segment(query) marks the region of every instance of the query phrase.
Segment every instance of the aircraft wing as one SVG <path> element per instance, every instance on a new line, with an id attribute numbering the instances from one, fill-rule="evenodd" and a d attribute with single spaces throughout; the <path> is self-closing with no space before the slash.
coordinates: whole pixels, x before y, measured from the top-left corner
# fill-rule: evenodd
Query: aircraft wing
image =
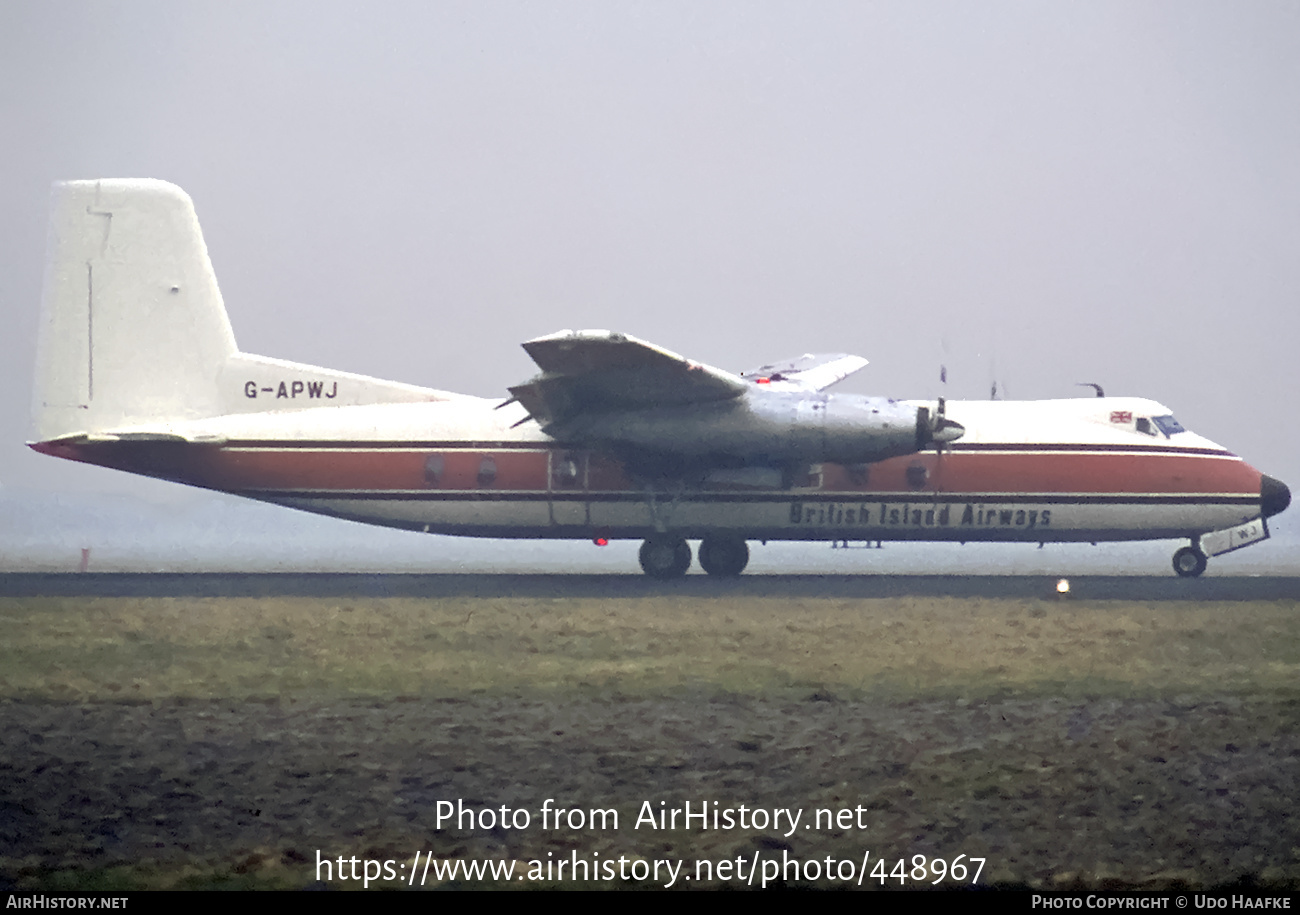
<path id="1" fill-rule="evenodd" d="M 779 389 L 805 391 L 821 391 L 868 365 L 868 359 L 848 354 L 807 354 L 794 359 L 766 365 L 740 375 L 745 380 L 762 384 L 771 384 Z"/>
<path id="2" fill-rule="evenodd" d="M 732 373 L 691 361 L 675 353 L 630 336 L 603 330 L 563 331 L 523 343 L 523 347 L 543 372 L 529 381 L 508 390 L 543 427 L 553 423 L 564 423 L 582 413 L 641 409 L 720 401 L 740 397 L 750 387 L 746 381 Z"/>

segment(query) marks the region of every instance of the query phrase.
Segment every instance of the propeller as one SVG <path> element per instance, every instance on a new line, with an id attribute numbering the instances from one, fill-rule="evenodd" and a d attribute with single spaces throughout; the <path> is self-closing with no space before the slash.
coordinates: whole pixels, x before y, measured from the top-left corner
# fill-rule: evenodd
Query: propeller
<path id="1" fill-rule="evenodd" d="M 965 426 L 946 417 L 946 398 L 939 396 L 936 409 L 932 414 L 929 407 L 924 406 L 917 408 L 917 449 L 920 450 L 933 445 L 942 453 L 942 446 L 958 439 L 965 433 Z"/>
<path id="2" fill-rule="evenodd" d="M 931 440 L 939 446 L 955 441 L 965 433 L 965 427 L 957 422 L 946 418 L 946 397 L 939 396 L 935 418 L 931 432 Z"/>
<path id="3" fill-rule="evenodd" d="M 965 430 L 961 424 L 946 418 L 946 397 L 947 375 L 946 365 L 940 364 L 940 381 L 945 394 L 941 394 L 938 399 L 934 426 L 931 435 L 932 440 L 936 442 L 940 455 L 942 452 L 942 445 L 955 440 L 963 435 Z"/>
<path id="4" fill-rule="evenodd" d="M 927 406 L 918 407 L 917 413 L 916 445 L 918 451 L 934 445 L 941 460 L 944 445 L 956 440 L 965 433 L 965 426 L 946 417 L 946 396 L 940 393 L 934 410 Z M 939 374 L 941 389 L 946 392 L 947 380 L 947 371 L 946 364 L 941 363 Z M 946 352 L 946 341 L 943 341 L 943 347 Z"/>

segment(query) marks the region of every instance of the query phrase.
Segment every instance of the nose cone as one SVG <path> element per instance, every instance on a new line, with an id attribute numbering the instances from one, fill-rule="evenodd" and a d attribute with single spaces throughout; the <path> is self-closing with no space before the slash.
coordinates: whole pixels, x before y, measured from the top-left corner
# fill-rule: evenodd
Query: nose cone
<path id="1" fill-rule="evenodd" d="M 1267 475 L 1261 475 L 1260 494 L 1261 511 L 1265 518 L 1271 517 L 1285 510 L 1291 502 L 1291 494 L 1289 488 L 1282 482 Z"/>

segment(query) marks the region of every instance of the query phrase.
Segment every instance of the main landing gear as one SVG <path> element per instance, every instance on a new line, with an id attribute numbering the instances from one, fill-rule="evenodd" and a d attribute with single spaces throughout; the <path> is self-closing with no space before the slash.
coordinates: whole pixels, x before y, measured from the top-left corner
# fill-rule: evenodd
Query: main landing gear
<path id="1" fill-rule="evenodd" d="M 1178 549 L 1173 556 L 1173 567 L 1178 576 L 1191 578 L 1198 577 L 1205 571 L 1208 559 L 1204 554 L 1195 544 Z"/>
<path id="2" fill-rule="evenodd" d="M 691 549 L 684 537 L 670 533 L 656 533 L 647 538 L 642 545 L 639 554 L 640 564 L 647 575 L 662 580 L 674 579 L 683 576 L 691 564 Z M 728 535 L 709 535 L 702 540 L 699 549 L 700 566 L 709 574 L 721 577 L 735 577 L 743 571 L 749 559 L 749 549 L 744 538 Z"/>
<path id="3" fill-rule="evenodd" d="M 651 577 L 663 580 L 678 578 L 685 574 L 691 563 L 691 548 L 684 538 L 672 534 L 658 533 L 646 538 L 639 551 L 639 561 L 645 573 Z"/>
<path id="4" fill-rule="evenodd" d="M 749 549 L 745 540 L 739 537 L 724 535 L 710 535 L 702 539 L 698 552 L 698 556 L 701 567 L 708 573 L 719 577 L 734 577 L 740 575 L 746 567 L 749 557 Z"/>

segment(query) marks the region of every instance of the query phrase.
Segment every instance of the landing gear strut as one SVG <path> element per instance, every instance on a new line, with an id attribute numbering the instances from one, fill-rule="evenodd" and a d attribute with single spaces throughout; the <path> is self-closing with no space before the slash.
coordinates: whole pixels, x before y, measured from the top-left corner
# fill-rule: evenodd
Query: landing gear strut
<path id="1" fill-rule="evenodd" d="M 648 537 L 641 546 L 639 553 L 639 561 L 645 573 L 652 577 L 663 580 L 678 578 L 685 574 L 691 563 L 691 548 L 684 538 L 678 535 L 667 533 L 655 533 Z"/>
<path id="2" fill-rule="evenodd" d="M 746 541 L 740 537 L 725 535 L 709 535 L 702 540 L 698 552 L 698 558 L 701 566 L 708 574 L 720 577 L 734 577 L 740 575 L 746 566 L 749 558 L 749 551 Z"/>
<path id="3" fill-rule="evenodd" d="M 1207 557 L 1196 545 L 1180 548 L 1173 556 L 1173 568 L 1179 577 L 1198 577 L 1205 571 L 1207 564 Z"/>

